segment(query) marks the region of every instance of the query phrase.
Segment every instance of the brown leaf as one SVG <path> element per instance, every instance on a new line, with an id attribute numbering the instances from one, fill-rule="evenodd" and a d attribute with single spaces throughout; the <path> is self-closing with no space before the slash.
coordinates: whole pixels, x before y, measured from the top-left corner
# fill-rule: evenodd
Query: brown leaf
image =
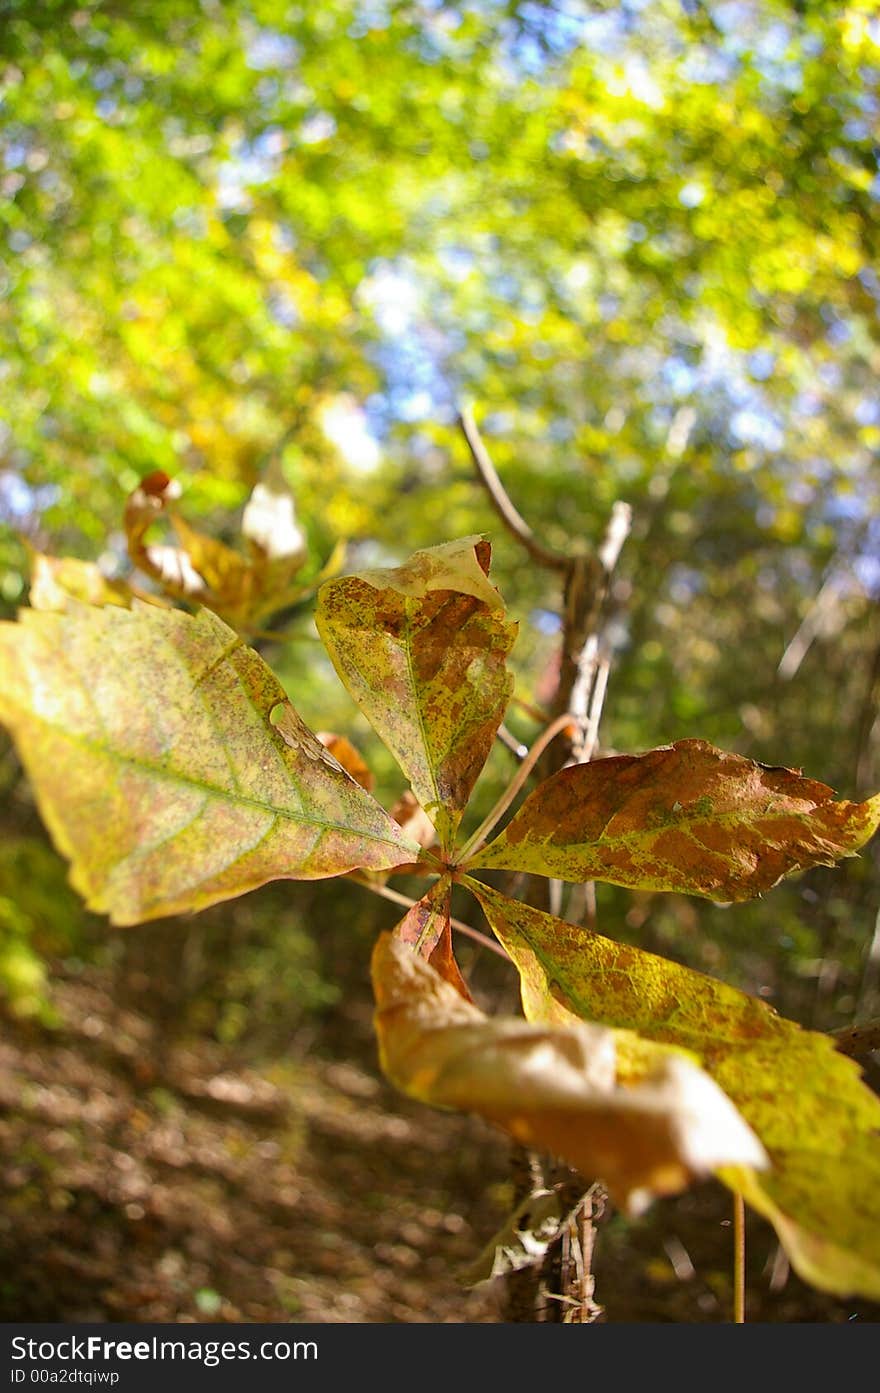
<path id="1" fill-rule="evenodd" d="M 325 584 L 319 592 L 316 623 L 341 679 L 403 768 L 418 799 L 436 826 L 443 848 L 449 850 L 473 786 L 487 758 L 512 689 L 512 678 L 504 665 L 517 628 L 505 620 L 502 601 L 488 579 L 489 545 L 473 537 L 417 552 L 400 568 L 366 571 Z"/>
<path id="2" fill-rule="evenodd" d="M 765 1164 L 763 1149 L 724 1094 L 701 1070 L 679 1054 L 659 1048 L 641 1083 L 621 1088 L 617 1079 L 615 1032 L 583 1023 L 567 1027 L 537 1026 L 515 1018 L 487 1018 L 395 935 L 383 934 L 375 947 L 372 966 L 380 1056 L 384 1072 L 401 1091 L 432 1105 L 478 1113 L 527 1146 L 556 1153 L 591 1178 L 602 1177 L 618 1204 L 635 1213 L 655 1195 L 678 1192 L 693 1180 L 727 1164 L 759 1167 Z"/>
<path id="3" fill-rule="evenodd" d="M 471 860 L 472 867 L 522 870 L 570 881 L 599 880 L 633 888 L 684 892 L 722 901 L 749 899 L 772 887 L 782 876 L 815 865 L 827 865 L 856 852 L 872 836 L 880 822 L 880 795 L 860 804 L 834 800 L 833 790 L 790 769 L 769 767 L 717 749 L 702 740 L 689 739 L 636 756 L 620 755 L 566 768 L 537 787 L 501 834 Z"/>
<path id="4" fill-rule="evenodd" d="M 391 815 L 402 828 L 408 837 L 415 841 L 423 848 L 428 848 L 436 843 L 436 829 L 411 790 L 405 790 L 391 810 Z"/>

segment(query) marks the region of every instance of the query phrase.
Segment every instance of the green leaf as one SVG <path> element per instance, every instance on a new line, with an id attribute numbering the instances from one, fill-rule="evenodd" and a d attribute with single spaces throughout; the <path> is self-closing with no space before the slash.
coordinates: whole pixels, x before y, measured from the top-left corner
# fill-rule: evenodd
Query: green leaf
<path id="1" fill-rule="evenodd" d="M 689 739 L 636 756 L 616 756 L 566 768 L 537 787 L 500 835 L 469 862 L 472 867 L 521 870 L 570 881 L 601 880 L 632 888 L 689 893 L 724 902 L 751 898 L 774 886 L 784 875 L 815 865 L 830 865 L 842 857 L 855 854 L 880 825 L 880 794 L 862 804 L 834 800 L 833 790 L 792 770 L 763 765 L 717 749 L 703 740 Z"/>
<path id="2" fill-rule="evenodd" d="M 449 851 L 472 788 L 486 760 L 512 690 L 512 678 L 504 663 L 516 635 L 516 626 L 505 619 L 503 602 L 487 578 L 490 550 L 487 542 L 473 536 L 415 553 L 401 568 L 365 571 L 323 584 L 318 596 L 317 627 L 342 680 L 397 759 L 422 806 L 435 823 L 443 849 Z"/>
<path id="3" fill-rule="evenodd" d="M 836 1051 L 830 1037 L 802 1029 L 762 1002 L 702 974 L 543 913 L 468 879 L 492 927 L 520 972 L 524 1013 L 530 1021 L 560 1023 L 576 1018 L 634 1031 L 645 1039 L 689 1050 L 730 1098 L 766 1148 L 772 1163 L 771 1170 L 720 1169 L 720 1178 L 772 1221 L 799 1275 L 814 1285 L 842 1296 L 880 1297 L 880 1102 L 861 1079 L 859 1066 Z"/>
<path id="4" fill-rule="evenodd" d="M 203 908 L 279 878 L 310 879 L 336 875 L 356 867 L 382 869 L 411 859 L 420 850 L 335 760 L 316 759 L 312 751 L 291 748 L 270 724 L 270 714 L 286 695 L 260 657 L 208 610 L 192 616 L 135 602 L 133 609 L 83 607 L 73 602 L 65 614 L 24 611 L 19 624 L 0 624 L 0 655 L 6 679 L 0 698 L 0 716 L 11 728 L 46 822 L 59 849 L 72 861 L 72 882 L 91 906 L 121 925 Z"/>
<path id="5" fill-rule="evenodd" d="M 555 1153 L 588 1175 L 600 1175 L 621 1207 L 637 1213 L 654 1195 L 674 1193 L 723 1164 L 762 1165 L 766 1159 L 758 1141 L 720 1089 L 694 1064 L 674 1051 L 645 1045 L 652 1057 L 638 1082 L 622 1084 L 618 1072 L 616 1032 L 579 1022 L 564 1026 L 531 1024 L 516 1017 L 488 1018 L 395 933 L 379 938 L 372 959 L 380 1060 L 387 1077 L 405 1093 L 431 1105 L 475 1112 L 503 1129 L 522 1144 Z"/>

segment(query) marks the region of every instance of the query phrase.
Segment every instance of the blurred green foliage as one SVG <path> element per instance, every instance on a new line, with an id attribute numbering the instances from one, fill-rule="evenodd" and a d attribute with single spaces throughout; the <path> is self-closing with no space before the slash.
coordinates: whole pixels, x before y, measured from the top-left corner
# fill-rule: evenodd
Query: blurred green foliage
<path id="1" fill-rule="evenodd" d="M 557 648 L 558 578 L 527 563 L 476 484 L 455 421 L 458 404 L 470 400 L 509 492 L 542 540 L 563 551 L 596 545 L 615 497 L 631 503 L 635 521 L 618 569 L 607 639 L 615 655 L 601 744 L 629 751 L 693 734 L 764 760 L 800 766 L 850 798 L 878 788 L 880 505 L 878 115 L 880 25 L 873 0 L 685 0 L 379 0 L 294 4 L 236 0 L 32 4 L 8 0 L 0 9 L 0 596 L 10 609 L 27 594 L 22 534 L 44 549 L 98 558 L 111 574 L 125 572 L 122 501 L 141 474 L 160 467 L 182 479 L 188 516 L 229 540 L 237 511 L 269 459 L 281 461 L 318 561 L 344 536 L 352 566 L 399 558 L 419 546 L 484 529 L 494 537 L 497 581 L 522 625 L 516 657 L 519 695 L 533 701 Z M 600 926 L 749 986 L 808 1023 L 827 1028 L 878 1006 L 868 953 L 877 905 L 876 851 L 836 872 L 817 872 L 736 910 L 600 892 Z M 382 798 L 393 799 L 402 781 L 354 711 L 314 641 L 307 608 L 292 616 L 293 642 L 264 649 L 313 726 L 351 730 L 375 761 Z M 37 930 L 26 891 L 8 883 L 6 992 L 40 995 Z M 276 991 L 293 989 L 261 935 L 229 973 L 243 1001 L 269 973 Z M 510 755 L 495 751 L 475 818 L 510 771 Z M 210 1026 L 233 1040 L 244 1027 L 230 1006 Z M 528 741 L 536 722 L 514 707 L 510 727 Z M 310 894 L 286 886 L 287 903 L 311 907 Z"/>

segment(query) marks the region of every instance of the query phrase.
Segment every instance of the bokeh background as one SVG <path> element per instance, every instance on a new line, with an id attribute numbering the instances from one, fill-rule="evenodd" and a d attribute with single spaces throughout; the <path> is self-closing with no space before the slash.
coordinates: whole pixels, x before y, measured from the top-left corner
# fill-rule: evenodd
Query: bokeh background
<path id="1" fill-rule="evenodd" d="M 455 416 L 470 404 L 511 497 L 546 545 L 570 553 L 597 545 L 616 498 L 631 505 L 634 523 L 616 573 L 604 637 L 612 662 L 600 747 L 631 752 L 694 734 L 757 759 L 799 767 L 852 799 L 877 789 L 880 673 L 880 321 L 880 14 L 873 0 L 557 0 L 152 1 L 0 0 L 0 598 L 7 618 L 28 598 L 27 546 L 98 560 L 110 576 L 129 573 L 121 524 L 123 501 L 142 475 L 159 468 L 180 480 L 184 515 L 217 537 L 234 540 L 247 494 L 271 466 L 292 486 L 314 574 L 341 540 L 347 567 L 394 563 L 418 547 L 479 531 L 494 539 L 494 575 L 522 629 L 515 657 L 518 696 L 540 706 L 559 644 L 559 577 L 534 566 L 502 528 L 475 476 Z M 503 1292 L 461 1287 L 458 1274 L 503 1220 L 512 1193 L 507 1145 L 485 1127 L 402 1103 L 379 1079 L 366 971 L 372 938 L 395 912 L 346 882 L 274 886 L 194 918 L 119 931 L 84 911 L 47 839 L 11 747 L 0 762 L 0 995 L 3 1009 L 0 1317 L 10 1320 L 503 1320 Z M 599 928 L 754 991 L 800 1022 L 824 1031 L 880 1015 L 880 871 L 877 846 L 835 870 L 810 873 L 736 908 L 598 887 Z M 609 1321 L 730 1319 L 730 1231 L 727 1201 L 709 1184 L 629 1225 L 610 1213 L 598 1235 L 597 1294 Z M 311 725 L 348 732 L 366 752 L 389 806 L 403 781 L 335 679 L 304 603 L 285 616 L 286 639 L 262 648 Z M 750 1226 L 748 1303 L 757 1320 L 876 1320 L 876 1307 L 828 1301 L 791 1277 L 769 1227 Z M 484 953 L 465 947 L 462 957 L 484 999 L 510 1007 L 512 984 Z M 477 793 L 476 820 L 512 771 L 499 746 Z M 508 725 L 525 742 L 539 729 L 526 707 L 514 707 Z"/>

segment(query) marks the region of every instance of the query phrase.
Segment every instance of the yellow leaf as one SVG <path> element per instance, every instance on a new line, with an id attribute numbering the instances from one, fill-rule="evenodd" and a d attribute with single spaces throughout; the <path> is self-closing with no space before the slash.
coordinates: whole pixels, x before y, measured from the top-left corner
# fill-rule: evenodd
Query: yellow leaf
<path id="1" fill-rule="evenodd" d="M 354 868 L 384 869 L 418 855 L 419 848 L 337 763 L 302 722 L 301 728 L 329 763 L 283 739 L 270 721 L 270 712 L 286 701 L 283 689 L 259 656 L 208 610 L 193 615 L 136 603 L 132 609 L 87 607 L 72 601 L 64 614 L 25 610 L 18 624 L 0 624 L 0 654 L 5 680 L 0 695 L 0 718 L 10 726 L 55 845 L 72 861 L 72 882 L 91 906 L 122 925 L 205 907 L 279 878 L 313 879 L 340 874 Z"/>
<path id="2" fill-rule="evenodd" d="M 522 1144 L 559 1155 L 589 1178 L 601 1177 L 620 1206 L 636 1213 L 656 1195 L 675 1193 L 723 1165 L 762 1166 L 766 1160 L 762 1147 L 723 1092 L 699 1068 L 674 1051 L 655 1050 L 653 1064 L 638 1084 L 622 1087 L 617 1076 L 615 1031 L 582 1023 L 568 1027 L 540 1026 L 515 1018 L 487 1018 L 396 935 L 383 934 L 375 947 L 372 966 L 380 1056 L 385 1075 L 402 1091 L 429 1104 L 477 1113 L 503 1129 Z"/>
<path id="3" fill-rule="evenodd" d="M 399 568 L 366 571 L 323 584 L 318 594 L 317 628 L 344 684 L 395 756 L 439 834 L 444 851 L 451 849 L 457 828 L 475 782 L 485 762 L 511 693 L 513 680 L 504 663 L 516 635 L 516 626 L 506 621 L 502 601 L 488 579 L 489 545 L 473 537 L 418 552 Z"/>
<path id="4" fill-rule="evenodd" d="M 468 879 L 496 934 L 520 972 L 524 1015 L 534 1022 L 591 1021 L 621 1030 L 621 1067 L 637 1076 L 645 1066 L 633 1047 L 664 1045 L 688 1050 L 732 1101 L 765 1147 L 773 1166 L 764 1172 L 722 1168 L 719 1177 L 773 1223 L 796 1271 L 808 1282 L 842 1296 L 859 1294 L 880 1299 L 880 1101 L 861 1079 L 859 1067 L 836 1050 L 831 1039 L 782 1018 L 768 1005 L 712 978 L 626 944 L 619 943 L 505 897 L 489 887 Z"/>

